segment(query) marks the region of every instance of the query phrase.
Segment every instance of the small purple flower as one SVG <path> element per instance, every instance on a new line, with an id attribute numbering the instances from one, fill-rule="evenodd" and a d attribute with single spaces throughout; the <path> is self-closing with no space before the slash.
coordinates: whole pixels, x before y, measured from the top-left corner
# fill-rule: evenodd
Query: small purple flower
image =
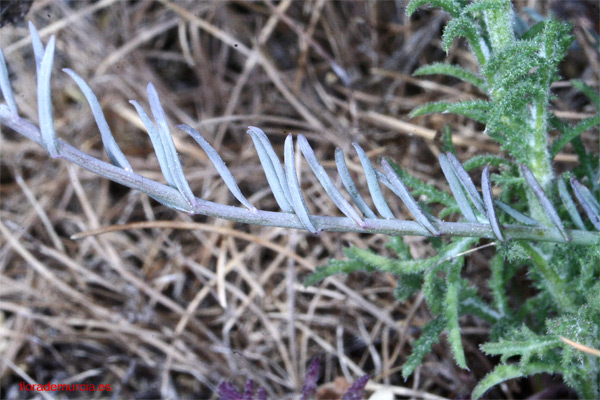
<path id="1" fill-rule="evenodd" d="M 218 390 L 219 400 L 267 400 L 267 394 L 265 389 L 260 385 L 258 389 L 255 393 L 255 387 L 254 383 L 252 379 L 248 379 L 245 385 L 243 394 L 238 391 L 231 382 L 224 382 L 219 385 Z"/>
<path id="2" fill-rule="evenodd" d="M 246 383 L 243 396 L 243 400 L 253 400 L 254 396 L 254 383 L 252 379 L 248 379 Z"/>
<path id="3" fill-rule="evenodd" d="M 305 380 L 302 389 L 302 395 L 301 400 L 307 400 L 313 397 L 315 393 L 317 385 L 317 381 L 319 377 L 320 367 L 320 356 L 316 356 L 311 362 L 306 373 Z"/>
<path id="4" fill-rule="evenodd" d="M 241 400 L 243 399 L 242 395 L 234 386 L 231 382 L 222 382 L 218 388 L 218 395 L 220 396 L 220 400 Z"/>
<path id="5" fill-rule="evenodd" d="M 257 400 L 267 400 L 267 395 L 266 391 L 264 387 L 260 386 L 258 389 L 257 394 Z"/>
<path id="6" fill-rule="evenodd" d="M 369 379 L 369 375 L 364 375 L 355 381 L 347 391 L 343 394 L 342 400 L 361 400 L 364 389 Z"/>

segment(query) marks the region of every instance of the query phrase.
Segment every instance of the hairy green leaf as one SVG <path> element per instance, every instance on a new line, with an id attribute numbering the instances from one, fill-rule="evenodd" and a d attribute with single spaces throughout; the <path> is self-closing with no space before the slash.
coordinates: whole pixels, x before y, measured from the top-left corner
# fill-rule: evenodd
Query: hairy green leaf
<path id="1" fill-rule="evenodd" d="M 330 276 L 342 273 L 347 274 L 358 271 L 371 272 L 375 271 L 374 268 L 358 260 L 341 260 L 331 259 L 326 266 L 317 267 L 316 270 L 307 277 L 304 282 L 304 286 L 311 286 L 316 284 Z"/>
<path id="2" fill-rule="evenodd" d="M 553 142 L 550 152 L 552 159 L 563 149 L 566 144 L 570 142 L 575 138 L 579 136 L 584 132 L 595 127 L 595 126 L 600 125 L 600 114 L 594 115 L 596 116 L 586 118 L 581 121 L 576 125 L 572 127 L 568 127 L 558 139 Z"/>
<path id="3" fill-rule="evenodd" d="M 460 13 L 460 3 L 454 0 L 411 0 L 407 6 L 405 11 L 407 16 L 411 16 L 419 7 L 426 5 L 430 5 L 433 7 L 438 7 L 442 9 L 450 14 L 454 17 L 457 17 Z"/>
<path id="4" fill-rule="evenodd" d="M 428 103 L 422 106 L 415 108 L 411 113 L 411 117 L 416 117 L 422 115 L 434 113 L 451 113 L 464 116 L 475 120 L 482 123 L 486 123 L 488 120 L 488 114 L 490 110 L 490 105 L 487 101 L 479 100 L 466 100 L 468 101 L 456 102 L 457 103 L 440 102 Z"/>
<path id="5" fill-rule="evenodd" d="M 507 380 L 542 373 L 551 373 L 555 372 L 555 368 L 551 365 L 543 363 L 532 363 L 525 366 L 520 366 L 512 364 L 502 364 L 495 367 L 493 371 L 487 374 L 476 386 L 472 393 L 472 399 L 480 399 L 485 393 L 485 392 L 494 386 Z"/>
<path id="6" fill-rule="evenodd" d="M 419 338 L 413 343 L 412 352 L 402 367 L 402 375 L 404 379 L 407 379 L 418 365 L 420 365 L 426 354 L 430 352 L 432 346 L 439 341 L 439 335 L 443 330 L 446 324 L 446 322 L 443 317 L 437 317 L 425 325 Z"/>
<path id="7" fill-rule="evenodd" d="M 595 104 L 596 108 L 600 111 L 600 95 L 597 90 L 592 87 L 588 85 L 583 81 L 578 79 L 574 79 L 570 81 L 573 86 L 584 94 Z"/>
<path id="8" fill-rule="evenodd" d="M 557 336 L 539 335 L 536 334 L 523 325 L 521 329 L 513 331 L 510 335 L 513 339 L 500 341 L 495 343 L 485 343 L 480 347 L 484 352 L 490 355 L 497 355 L 501 356 L 501 362 L 506 363 L 509 358 L 515 356 L 521 356 L 520 364 L 525 365 L 529 363 L 535 355 L 539 360 L 544 358 L 545 353 L 557 347 L 562 343 Z"/>
<path id="9" fill-rule="evenodd" d="M 485 64 L 487 49 L 475 22 L 474 20 L 467 15 L 463 14 L 461 16 L 454 18 L 445 26 L 442 38 L 442 45 L 444 50 L 448 52 L 455 37 L 465 37 L 469 43 L 479 62 Z"/>
<path id="10" fill-rule="evenodd" d="M 460 274 L 462 262 L 456 261 L 448 263 L 448 270 L 446 280 L 447 287 L 444 304 L 444 318 L 446 319 L 448 331 L 448 340 L 457 365 L 462 368 L 467 368 L 460 332 L 459 320 L 459 300 L 460 278 Z"/>
<path id="11" fill-rule="evenodd" d="M 419 76 L 425 75 L 440 74 L 456 78 L 471 84 L 483 91 L 485 91 L 484 87 L 485 83 L 484 79 L 483 79 L 472 72 L 465 69 L 459 66 L 445 63 L 435 63 L 418 68 L 414 73 L 414 75 Z"/>

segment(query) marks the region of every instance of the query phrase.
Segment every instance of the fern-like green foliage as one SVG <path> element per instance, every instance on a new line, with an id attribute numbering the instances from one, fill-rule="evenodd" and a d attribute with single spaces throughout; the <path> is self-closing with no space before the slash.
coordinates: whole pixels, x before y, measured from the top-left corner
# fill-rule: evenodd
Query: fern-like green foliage
<path id="1" fill-rule="evenodd" d="M 485 133 L 498 142 L 509 156 L 481 155 L 462 164 L 455 156 L 449 129 L 444 134 L 445 151 L 438 159 L 451 192 L 444 192 L 417 179 L 387 159 L 374 166 L 361 146 L 353 144 L 368 185 L 365 198 L 354 183 L 340 148 L 335 151 L 335 165 L 346 193 L 342 193 L 317 159 L 308 141 L 300 134 L 297 140 L 301 153 L 329 197 L 344 216 L 310 215 L 297 175 L 292 135 L 285 140 L 283 164 L 262 129 L 252 127 L 248 129 L 268 184 L 281 212 L 262 210 L 253 205 L 241 191 L 225 163 L 201 133 L 186 125 L 177 126 L 202 148 L 241 207 L 215 203 L 194 196 L 178 158 L 164 110 L 153 84 L 147 86 L 150 115 L 141 103 L 131 100 L 150 137 L 166 184 L 151 180 L 136 173 L 113 137 L 96 96 L 84 80 L 71 70 L 65 70 L 84 94 L 97 123 L 110 164 L 86 154 L 58 138 L 54 128 L 50 83 L 56 38 L 52 36 L 45 48 L 34 26 L 30 26 L 37 71 L 38 126 L 21 117 L 11 88 L 4 56 L 0 50 L 0 87 L 5 103 L 0 105 L 0 124 L 40 144 L 52 157 L 74 163 L 99 175 L 145 193 L 166 206 L 191 214 L 200 214 L 253 224 L 301 229 L 317 234 L 322 231 L 376 233 L 391 235 L 389 248 L 397 254 L 391 258 L 360 248 L 346 249 L 347 260 L 332 260 L 307 280 L 312 284 L 336 273 L 383 271 L 398 277 L 396 296 L 405 300 L 420 289 L 434 317 L 424 328 L 404 366 L 403 377 L 409 377 L 444 331 L 457 364 L 464 369 L 469 366 L 461 341 L 460 316 L 474 315 L 492 324 L 491 342 L 481 348 L 487 353 L 501 356 L 501 363 L 480 382 L 472 395 L 477 398 L 497 382 L 541 372 L 559 373 L 584 398 L 598 397 L 599 359 L 571 347 L 562 337 L 590 348 L 600 348 L 600 284 L 600 205 L 598 201 L 600 171 L 598 155 L 585 149 L 579 135 L 600 123 L 598 114 L 570 127 L 549 111 L 550 85 L 558 78 L 557 67 L 572 40 L 568 26 L 549 17 L 517 39 L 511 24 L 512 9 L 509 0 L 413 0 L 406 9 L 409 14 L 426 3 L 440 7 L 452 16 L 444 31 L 443 44 L 448 50 L 456 36 L 465 37 L 480 64 L 477 71 L 440 63 L 418 69 L 417 74 L 445 74 L 474 85 L 487 98 L 456 103 L 436 102 L 416 109 L 413 116 L 435 112 L 453 112 L 486 124 Z M 482 239 L 493 239 L 498 251 L 490 263 L 491 275 L 488 284 L 492 300 L 487 302 L 461 274 L 466 253 Z M 437 254 L 425 259 L 413 259 L 401 239 L 403 235 L 429 236 Z M 572 143 L 581 165 L 561 177 L 554 174 L 551 160 L 568 143 Z M 533 297 L 513 299 L 509 282 L 521 268 L 526 270 L 537 291 Z M 398 219 L 391 210 L 381 186 L 388 188 L 404 205 L 414 220 Z M 582 82 L 572 82 L 598 106 L 598 94 Z M 481 168 L 481 188 L 476 187 L 469 173 Z M 557 129 L 562 135 L 550 144 L 548 130 Z M 493 196 L 492 187 L 501 189 L 499 196 Z"/>
<path id="2" fill-rule="evenodd" d="M 436 63 L 418 68 L 414 75 L 441 74 L 467 82 L 477 88 L 486 98 L 452 103 L 445 101 L 426 104 L 414 110 L 412 116 L 443 112 L 461 115 L 485 124 L 485 133 L 498 142 L 509 157 L 494 155 L 478 156 L 464 163 L 464 168 L 455 168 L 450 157 L 440 157 L 440 163 L 453 195 L 451 199 L 427 195 L 424 202 L 444 204 L 443 216 L 458 210 L 467 221 L 487 220 L 495 233 L 497 253 L 490 262 L 491 276 L 487 285 L 493 301 L 485 301 L 460 274 L 463 263 L 461 253 L 472 247 L 477 240 L 456 239 L 432 241 L 438 255 L 415 261 L 397 237 L 390 246 L 397 254 L 391 258 L 352 247 L 346 251 L 348 260 L 332 260 L 313 275 L 308 282 L 312 283 L 335 273 L 359 271 L 380 271 L 394 274 L 397 278 L 396 296 L 403 301 L 421 289 L 434 318 L 423 329 L 403 367 L 402 374 L 407 379 L 444 332 L 457 364 L 463 368 L 468 367 L 461 341 L 459 319 L 461 315 L 475 315 L 491 323 L 490 341 L 482 346 L 482 352 L 500 357 L 500 362 L 474 389 L 472 398 L 480 398 L 492 387 L 506 380 L 541 373 L 556 373 L 583 398 L 598 398 L 600 394 L 600 358 L 574 348 L 560 338 L 566 338 L 589 348 L 600 349 L 600 245 L 580 246 L 568 241 L 563 244 L 538 243 L 520 240 L 503 240 L 503 227 L 511 217 L 526 225 L 535 226 L 539 221 L 565 233 L 567 228 L 592 229 L 599 227 L 593 212 L 586 223 L 579 217 L 576 205 L 568 195 L 567 186 L 574 178 L 587 183 L 590 188 L 571 184 L 583 210 L 600 210 L 598 205 L 600 174 L 598 155 L 585 149 L 580 138 L 581 133 L 600 125 L 600 114 L 587 118 L 574 125 L 565 124 L 549 110 L 551 84 L 558 79 L 557 68 L 572 40 L 570 26 L 551 17 L 535 25 L 519 38 L 512 30 L 512 9 L 509 0 L 449 1 L 412 0 L 407 7 L 408 16 L 425 4 L 441 8 L 452 16 L 444 30 L 443 45 L 447 52 L 456 36 L 465 38 L 479 63 L 478 71 L 470 71 L 455 65 Z M 569 142 L 579 156 L 580 166 L 562 176 L 555 176 L 551 161 Z M 509 291 L 511 278 L 521 269 L 526 270 L 538 293 L 528 298 L 522 298 Z M 481 199 L 463 171 L 484 167 Z M 575 80 L 571 82 L 600 109 L 600 95 L 582 81 Z M 403 176 L 415 192 L 426 193 L 425 185 L 410 181 Z M 561 134 L 551 144 L 548 133 L 553 128 Z M 492 199 L 490 186 L 502 189 L 498 199 Z M 494 215 L 494 205 L 506 213 Z M 495 173 L 489 173 L 489 166 L 495 166 Z"/>

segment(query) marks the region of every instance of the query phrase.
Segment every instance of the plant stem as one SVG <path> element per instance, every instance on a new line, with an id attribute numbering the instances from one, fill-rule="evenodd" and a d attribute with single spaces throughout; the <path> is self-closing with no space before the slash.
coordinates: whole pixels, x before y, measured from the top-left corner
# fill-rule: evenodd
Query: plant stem
<path id="1" fill-rule="evenodd" d="M 513 11 L 510 1 L 505 0 L 496 8 L 483 11 L 484 19 L 488 37 L 490 41 L 491 51 L 496 53 L 500 50 L 512 44 L 515 39 L 512 24 Z"/>
<path id="2" fill-rule="evenodd" d="M 553 173 L 550 155 L 548 151 L 548 120 L 546 111 L 549 99 L 549 90 L 552 74 L 550 67 L 542 68 L 540 74 L 544 81 L 541 86 L 547 88 L 545 93 L 532 93 L 533 98 L 533 104 L 524 106 L 530 107 L 530 120 L 528 124 L 530 129 L 522 133 L 528 137 L 524 139 L 527 147 L 522 162 L 525 162 L 545 192 L 548 194 L 553 177 Z M 497 54 L 515 42 L 515 37 L 512 25 L 513 10 L 510 1 L 506 0 L 500 3 L 498 7 L 483 11 L 486 33 L 489 40 L 492 53 Z M 543 222 L 548 222 L 547 217 L 532 192 L 528 191 L 528 203 L 532 217 Z M 491 90 L 490 95 L 493 101 L 499 102 L 505 94 L 505 88 L 496 88 L 496 90 Z M 487 76 L 489 88 L 495 88 L 494 75 Z"/>
<path id="3" fill-rule="evenodd" d="M 532 107 L 534 107 L 533 113 L 535 114 L 529 139 L 525 142 L 529 144 L 528 153 L 530 156 L 528 160 L 527 165 L 546 194 L 550 193 L 551 184 L 553 179 L 553 173 L 550 155 L 548 151 L 547 135 L 548 131 L 548 124 L 546 110 L 549 92 L 537 97 Z M 547 216 L 535 196 L 531 190 L 527 190 L 527 194 L 530 212 L 533 218 L 546 223 L 549 223 Z"/>
<path id="4" fill-rule="evenodd" d="M 193 208 L 175 188 L 157 182 L 90 156 L 84 153 L 60 139 L 56 140 L 59 157 L 111 180 L 168 202 L 171 207 L 190 213 L 216 217 L 238 222 L 266 226 L 274 226 L 305 230 L 304 226 L 297 215 L 291 213 L 256 210 L 220 204 L 198 198 Z M 317 231 L 376 233 L 397 236 L 411 235 L 420 236 L 433 236 L 430 232 L 416 221 L 366 218 L 362 227 L 349 218 L 309 215 Z M 556 229 L 541 226 L 503 225 L 502 229 L 506 240 L 523 239 L 564 243 L 564 239 Z M 436 223 L 436 228 L 442 236 L 474 237 L 496 239 L 489 224 L 460 222 L 441 222 Z M 26 137 L 42 145 L 41 135 L 38 127 L 10 111 L 6 105 L 0 103 L 0 124 L 7 126 Z M 592 232 L 577 230 L 567 231 L 571 238 L 571 243 L 591 245 L 600 243 L 600 232 Z"/>

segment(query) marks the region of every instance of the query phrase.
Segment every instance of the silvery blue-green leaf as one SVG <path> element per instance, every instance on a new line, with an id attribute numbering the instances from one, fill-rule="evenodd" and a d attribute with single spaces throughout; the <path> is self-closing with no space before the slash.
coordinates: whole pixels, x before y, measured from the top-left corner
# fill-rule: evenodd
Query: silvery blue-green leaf
<path id="1" fill-rule="evenodd" d="M 101 134 L 103 144 L 111 163 L 128 171 L 132 171 L 132 167 L 114 139 L 97 98 L 87 83 L 73 71 L 67 68 L 62 70 L 69 75 L 76 83 L 84 95 L 89 104 Z"/>
<path id="2" fill-rule="evenodd" d="M 281 164 L 281 162 L 266 135 L 261 129 L 253 127 L 249 128 L 254 128 L 253 130 L 261 142 L 269 157 L 270 158 L 280 183 L 280 185 L 284 191 L 289 203 L 291 204 L 291 196 L 287 181 L 286 174 Z"/>
<path id="3" fill-rule="evenodd" d="M 397 193 L 397 190 L 392 183 L 384 173 L 375 168 L 374 167 L 374 171 L 378 180 L 395 193 Z M 439 223 L 443 223 L 443 221 L 437 217 L 432 215 L 421 209 L 424 214 L 426 215 L 427 219 L 431 222 Z M 426 229 L 422 224 L 421 226 Z M 404 183 L 403 181 L 400 182 Z"/>
<path id="4" fill-rule="evenodd" d="M 370 193 L 376 208 L 381 216 L 388 219 L 393 219 L 395 218 L 386 201 L 382 193 L 373 167 L 364 150 L 356 143 L 352 143 L 359 157 L 362 167 L 364 171 Z"/>
<path id="5" fill-rule="evenodd" d="M 256 131 L 259 128 L 249 127 L 247 132 L 251 137 L 258 155 L 269 185 L 280 208 L 286 212 L 292 212 L 294 211 L 288 200 L 287 196 L 281 185 L 281 182 L 272 161 L 265 148 Z M 279 164 L 279 160 L 275 161 Z M 286 187 L 287 183 L 285 183 Z"/>
<path id="6" fill-rule="evenodd" d="M 307 140 L 303 135 L 298 135 L 298 141 L 300 149 L 312 170 L 319 181 L 336 206 L 348 217 L 354 221 L 359 226 L 364 226 L 364 221 L 342 195 L 332 181 L 322 166 L 318 161 L 313 150 Z"/>
<path id="7" fill-rule="evenodd" d="M 469 222 L 477 222 L 477 219 L 471 206 L 456 175 L 445 154 L 440 153 L 439 158 L 440 165 L 456 201 L 462 213 Z"/>
<path id="8" fill-rule="evenodd" d="M 526 225 L 533 226 L 540 226 L 541 224 L 540 222 L 523 214 L 505 203 L 499 200 L 495 199 L 494 204 L 499 208 L 518 221 Z"/>
<path id="9" fill-rule="evenodd" d="M 162 107 L 156 90 L 152 83 L 148 83 L 147 90 L 150 106 L 155 120 L 158 133 L 165 155 L 167 166 L 170 170 L 176 186 L 175 186 L 192 207 L 196 202 L 195 197 L 184 174 L 168 125 L 164 111 Z"/>
<path id="10" fill-rule="evenodd" d="M 558 192 L 563 204 L 568 212 L 571 219 L 578 229 L 582 230 L 586 230 L 585 226 L 573 200 L 569 194 L 565 183 L 563 179 L 558 179 Z"/>
<path id="11" fill-rule="evenodd" d="M 51 72 L 55 47 L 55 37 L 52 36 L 44 52 L 37 76 L 37 84 L 38 88 L 37 93 L 39 122 L 40 126 L 41 136 L 44 147 L 51 157 L 57 158 L 59 155 L 53 123 L 50 82 Z"/>
<path id="12" fill-rule="evenodd" d="M 130 100 L 130 102 L 136 109 L 149 135 L 162 172 L 166 180 L 168 185 L 174 188 L 177 188 L 175 181 L 169 168 L 166 159 L 166 154 L 165 152 L 157 130 L 155 125 L 143 108 L 136 100 Z"/>
<path id="13" fill-rule="evenodd" d="M 227 167 L 225 163 L 215 150 L 203 137 L 198 131 L 185 124 L 182 124 L 177 127 L 189 134 L 201 147 L 205 152 L 219 173 L 221 177 L 230 191 L 238 201 L 250 210 L 257 210 L 245 197 L 242 193 L 229 169 Z"/>
<path id="14" fill-rule="evenodd" d="M 384 158 L 381 162 L 385 176 L 386 176 L 391 184 L 390 189 L 398 196 L 399 196 L 415 219 L 425 228 L 432 234 L 437 236 L 441 233 L 431 224 L 424 212 L 410 194 L 404 183 L 388 162 Z"/>
<path id="15" fill-rule="evenodd" d="M 560 218 L 552 204 L 544 192 L 542 188 L 536 179 L 533 174 L 525 164 L 521 164 L 521 169 L 524 177 L 529 187 L 533 192 L 549 220 L 552 224 L 566 241 L 570 241 L 570 238 L 565 230 Z"/>
<path id="16" fill-rule="evenodd" d="M 478 210 L 481 215 L 486 215 L 485 209 L 481 198 L 473 182 L 468 174 L 462 165 L 453 153 L 447 152 L 446 155 L 458 179 L 462 185 L 465 189 L 474 206 Z"/>
<path id="17" fill-rule="evenodd" d="M 5 100 L 9 108 L 12 113 L 17 114 L 18 110 L 16 104 L 8 76 L 8 72 L 3 53 L 0 48 L 0 89 Z"/>
<path id="18" fill-rule="evenodd" d="M 503 237 L 494 208 L 493 195 L 490 181 L 489 176 L 489 162 L 484 168 L 482 175 L 482 179 L 481 183 L 483 196 L 484 205 L 486 210 L 486 214 L 492 230 L 497 239 L 501 241 L 505 241 Z"/>
<path id="19" fill-rule="evenodd" d="M 595 228 L 600 231 L 600 208 L 597 202 L 594 198 L 590 192 L 588 188 L 583 185 L 575 178 L 571 178 L 570 181 L 573 191 L 584 210 L 590 219 Z"/>
<path id="20" fill-rule="evenodd" d="M 374 171 L 378 180 L 391 190 L 392 185 L 391 183 L 385 174 L 378 170 L 379 169 L 373 168 Z"/>
<path id="21" fill-rule="evenodd" d="M 345 187 L 350 196 L 356 205 L 365 217 L 375 219 L 377 217 L 367 204 L 359 192 L 354 183 L 346 164 L 343 152 L 340 148 L 336 148 L 335 153 L 335 159 L 338 172 Z"/>
<path id="22" fill-rule="evenodd" d="M 36 62 L 36 69 L 39 71 L 41 63 L 44 53 L 44 48 L 41 40 L 36 28 L 30 20 L 29 25 L 30 34 L 32 41 L 32 45 L 34 53 L 34 57 Z"/>
<path id="23" fill-rule="evenodd" d="M 37 92 L 38 110 L 42 143 L 44 147 L 52 157 L 57 157 L 58 153 L 52 117 L 52 111 L 50 87 L 50 80 L 55 42 L 54 36 L 52 36 L 45 51 L 36 28 L 30 20 L 29 26 L 37 73 Z M 45 64 L 42 63 L 46 60 Z"/>
<path id="24" fill-rule="evenodd" d="M 293 142 L 291 133 L 286 138 L 284 146 L 284 157 L 285 171 L 290 192 L 292 205 L 299 219 L 307 230 L 314 234 L 318 232 L 310 219 L 308 209 L 301 191 L 296 172 L 294 156 Z"/>
<path id="25" fill-rule="evenodd" d="M 598 201 L 586 186 L 585 186 L 575 178 L 573 178 L 573 183 L 578 190 L 590 205 L 592 209 L 595 214 L 600 214 L 600 205 Z"/>
<path id="26" fill-rule="evenodd" d="M 187 205 L 187 200 L 184 200 L 187 206 L 186 208 L 183 208 L 179 206 L 173 202 L 155 195 L 150 195 L 151 198 L 160 203 L 168 207 L 178 211 L 184 212 L 188 214 L 194 214 L 194 209 L 191 205 Z"/>

